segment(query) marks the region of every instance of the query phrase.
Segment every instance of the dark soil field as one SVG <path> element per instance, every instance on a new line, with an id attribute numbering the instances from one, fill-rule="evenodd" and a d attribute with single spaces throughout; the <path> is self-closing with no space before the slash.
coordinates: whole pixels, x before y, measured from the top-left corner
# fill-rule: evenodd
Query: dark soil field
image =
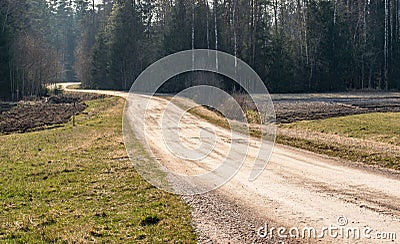
<path id="1" fill-rule="evenodd" d="M 87 106 L 84 102 L 90 100 L 103 98 L 106 96 L 100 95 L 84 94 L 66 93 L 68 94 L 41 98 L 34 98 L 26 99 L 17 103 L 0 103 L 0 133 L 25 132 L 66 123 L 69 121 L 74 114 L 78 114 L 85 110 Z"/>
<path id="2" fill-rule="evenodd" d="M 277 120 L 279 124 L 277 142 L 283 144 L 300 148 L 317 153 L 352 161 L 396 170 L 400 170 L 400 158 L 399 141 L 400 129 L 399 125 L 400 93 L 344 93 L 342 94 L 283 95 L 272 95 L 276 111 Z"/>
<path id="3" fill-rule="evenodd" d="M 305 120 L 314 120 L 351 115 L 372 113 L 381 112 L 400 112 L 400 94 L 396 93 L 382 94 L 370 94 L 365 94 L 360 95 L 348 94 L 332 94 L 326 95 L 322 94 L 306 95 L 272 95 L 273 100 L 276 112 L 276 118 L 278 123 L 290 123 Z"/>

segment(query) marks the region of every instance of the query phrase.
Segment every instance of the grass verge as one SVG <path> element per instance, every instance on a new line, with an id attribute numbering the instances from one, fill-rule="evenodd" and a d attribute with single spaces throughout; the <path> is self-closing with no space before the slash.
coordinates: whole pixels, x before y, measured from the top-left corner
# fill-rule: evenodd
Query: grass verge
<path id="1" fill-rule="evenodd" d="M 283 128 L 287 128 L 299 130 L 305 130 L 338 135 L 353 138 L 373 140 L 400 146 L 400 113 L 374 113 L 370 114 L 366 114 L 350 116 L 314 121 L 306 121 L 298 122 L 282 126 Z"/>
<path id="2" fill-rule="evenodd" d="M 336 143 L 329 141 L 314 139 L 305 138 L 293 136 L 287 136 L 282 134 L 277 136 L 277 143 L 299 148 L 307 150 L 313 152 L 327 155 L 331 157 L 336 157 L 355 162 L 360 162 L 369 165 L 398 170 L 400 170 L 400 152 L 383 152 L 371 151 L 371 147 L 350 146 L 344 143 Z"/>
<path id="3" fill-rule="evenodd" d="M 89 101 L 86 113 L 76 117 L 77 126 L 65 125 L 59 128 L 22 134 L 0 135 L 0 242 L 22 242 L 26 243 L 49 242 L 87 242 L 92 241 L 105 242 L 180 243 L 196 242 L 196 237 L 191 225 L 191 216 L 188 207 L 176 196 L 159 190 L 147 183 L 139 176 L 126 156 L 122 135 L 122 115 L 124 100 L 119 98 L 106 98 L 102 100 Z M 137 150 L 138 158 L 151 159 L 144 150 Z"/>
<path id="4" fill-rule="evenodd" d="M 276 142 L 335 157 L 343 158 L 351 161 L 362 162 L 371 165 L 400 170 L 400 113 L 374 113 L 349 116 L 313 121 L 303 121 L 282 125 Z"/>

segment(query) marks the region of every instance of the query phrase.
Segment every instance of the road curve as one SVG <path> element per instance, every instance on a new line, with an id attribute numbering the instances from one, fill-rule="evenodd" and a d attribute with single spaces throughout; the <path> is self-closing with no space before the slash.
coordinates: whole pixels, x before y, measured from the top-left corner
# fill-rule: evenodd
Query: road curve
<path id="1" fill-rule="evenodd" d="M 387 239 L 392 243 L 400 243 L 400 175 L 395 173 L 366 167 L 298 149 L 276 144 L 269 164 L 260 177 L 254 182 L 248 181 L 252 164 L 246 163 L 232 180 L 220 188 L 204 196 L 185 197 L 193 206 L 195 226 L 199 229 L 200 241 L 219 243 L 267 242 L 281 240 L 286 240 L 285 236 L 277 239 L 278 233 L 274 233 L 274 238 L 258 236 L 257 230 L 265 223 L 277 228 L 282 226 L 288 228 L 295 227 L 301 231 L 305 227 L 314 227 L 318 234 L 324 233 L 325 238 L 293 238 L 288 240 L 299 242 L 354 242 L 365 243 L 370 242 L 381 243 L 383 238 L 381 232 L 398 234 Z M 210 124 L 188 113 L 181 119 L 180 136 L 190 144 L 198 135 L 199 128 L 209 128 L 217 133 L 219 141 L 210 155 L 216 162 L 209 161 L 209 165 L 198 165 L 178 160 L 171 160 L 170 153 L 163 144 L 161 130 L 160 131 L 162 114 L 169 101 L 156 98 L 146 110 L 152 118 L 146 126 L 153 129 L 146 134 L 147 140 L 156 157 L 167 167 L 181 172 L 197 174 L 214 167 L 229 146 L 230 132 Z M 348 239 L 344 236 L 330 237 L 328 232 L 324 232 L 323 228 L 340 227 L 338 221 L 348 220 L 348 223 L 340 223 L 345 231 L 351 228 L 363 231 L 367 228 L 371 230 L 358 240 Z M 110 91 L 79 90 L 79 92 L 86 92 L 127 97 L 127 93 Z M 250 158 L 258 156 L 250 149 L 245 157 Z M 135 103 L 140 105 L 141 97 L 135 97 Z M 137 111 L 144 110 L 145 106 L 136 106 Z M 176 115 L 183 113 L 176 107 Z M 234 211 L 231 214 L 220 213 L 225 211 Z M 229 219 L 220 220 L 222 215 Z M 230 222 L 229 218 L 237 218 Z M 62 84 L 66 87 L 72 84 Z M 218 209 L 218 205 L 225 209 Z"/>

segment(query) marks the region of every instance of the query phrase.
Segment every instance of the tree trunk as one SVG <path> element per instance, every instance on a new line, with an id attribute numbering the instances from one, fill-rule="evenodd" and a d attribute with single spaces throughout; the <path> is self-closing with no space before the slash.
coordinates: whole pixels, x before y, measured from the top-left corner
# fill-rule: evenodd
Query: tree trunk
<path id="1" fill-rule="evenodd" d="M 3 23 L 2 30 L 2 34 L 4 34 L 6 25 L 7 23 L 9 13 L 10 9 L 10 4 L 8 4 L 7 7 L 6 14 L 5 12 L 5 17 Z"/>
<path id="2" fill-rule="evenodd" d="M 254 0 L 253 3 L 254 6 L 253 7 L 253 42 L 252 58 L 252 62 L 254 66 L 255 64 L 256 49 L 257 37 L 257 31 L 258 13 L 258 4 L 257 0 Z"/>
<path id="3" fill-rule="evenodd" d="M 213 5 L 214 11 L 214 25 L 215 43 L 215 50 L 218 51 L 218 28 L 217 17 L 217 13 L 218 1 L 216 0 L 214 0 L 214 7 Z M 216 71 L 220 70 L 219 69 L 219 66 L 218 53 L 216 53 Z"/>
<path id="4" fill-rule="evenodd" d="M 303 18 L 304 31 L 304 35 L 305 41 L 304 39 L 305 44 L 306 60 L 306 64 L 309 65 L 310 61 L 309 53 L 308 42 L 308 32 L 307 28 L 308 28 L 307 20 L 304 6 L 303 6 L 303 12 L 302 10 Z M 304 1 L 303 0 L 303 5 L 304 5 Z"/>
<path id="5" fill-rule="evenodd" d="M 274 14 L 275 34 L 277 38 L 278 35 L 278 0 L 275 0 L 274 3 Z"/>
<path id="6" fill-rule="evenodd" d="M 334 27 L 336 25 L 337 13 L 337 0 L 334 0 L 334 15 L 333 19 Z"/>
<path id="7" fill-rule="evenodd" d="M 237 72 L 237 11 L 237 1 L 239 0 L 234 0 L 233 11 L 233 24 L 234 42 L 234 48 L 235 66 L 235 78 L 236 80 Z"/>
<path id="8" fill-rule="evenodd" d="M 207 47 L 208 51 L 210 48 L 209 27 L 209 5 L 208 0 L 205 0 L 206 8 L 206 33 Z"/>
<path id="9" fill-rule="evenodd" d="M 92 0 L 92 12 L 93 10 L 92 14 L 92 18 L 93 26 L 95 26 L 95 0 Z"/>
<path id="10" fill-rule="evenodd" d="M 384 41 L 384 77 L 385 90 L 388 90 L 389 86 L 388 85 L 388 55 L 389 29 L 389 0 L 385 0 L 385 14 Z"/>

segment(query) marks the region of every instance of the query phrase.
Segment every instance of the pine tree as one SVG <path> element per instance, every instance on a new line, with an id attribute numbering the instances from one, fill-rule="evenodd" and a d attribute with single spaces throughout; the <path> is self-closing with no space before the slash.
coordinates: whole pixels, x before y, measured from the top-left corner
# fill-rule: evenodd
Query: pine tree
<path id="1" fill-rule="evenodd" d="M 121 0 L 115 4 L 113 11 L 108 22 L 107 30 L 110 36 L 110 41 L 109 46 L 110 50 L 109 57 L 109 77 L 112 82 L 112 87 L 116 89 L 122 89 L 126 90 L 130 88 L 131 85 L 143 69 L 143 66 L 141 57 L 142 55 L 139 48 L 139 44 L 143 38 L 143 33 L 144 29 L 143 24 L 138 12 L 138 9 L 134 1 L 130 0 Z"/>

